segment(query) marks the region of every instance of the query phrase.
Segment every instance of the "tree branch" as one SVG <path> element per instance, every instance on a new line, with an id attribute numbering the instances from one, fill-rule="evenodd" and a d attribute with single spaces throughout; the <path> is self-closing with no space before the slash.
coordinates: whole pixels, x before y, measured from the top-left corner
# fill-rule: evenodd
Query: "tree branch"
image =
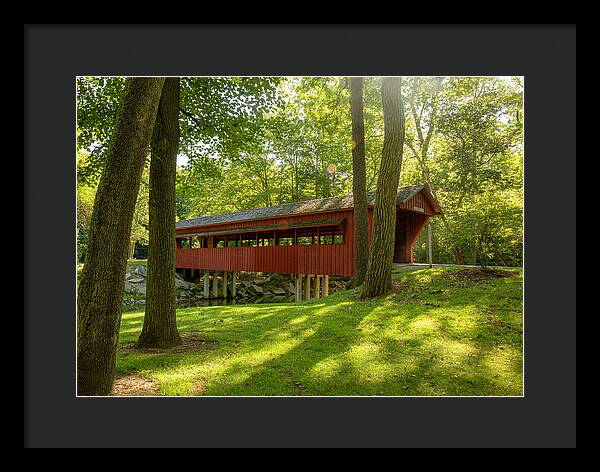
<path id="1" fill-rule="evenodd" d="M 203 126 L 202 120 L 201 120 L 195 115 L 189 112 L 181 107 L 179 107 L 179 109 L 182 113 L 193 121 L 198 127 L 203 128 L 204 124 Z"/>

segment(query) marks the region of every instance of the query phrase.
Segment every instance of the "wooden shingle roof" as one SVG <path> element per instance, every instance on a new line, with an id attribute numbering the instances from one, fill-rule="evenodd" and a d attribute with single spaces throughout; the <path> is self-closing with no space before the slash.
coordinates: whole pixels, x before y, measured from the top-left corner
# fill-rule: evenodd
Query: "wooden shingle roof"
<path id="1" fill-rule="evenodd" d="M 333 211 L 342 209 L 353 208 L 353 195 L 348 195 L 295 202 L 287 204 L 269 207 L 247 210 L 231 213 L 197 217 L 190 219 L 180 221 L 176 223 L 176 229 L 231 223 L 241 221 L 272 218 L 293 215 L 315 213 L 326 211 Z M 415 194 L 426 187 L 424 184 L 398 188 L 397 203 L 403 203 Z M 373 205 L 375 198 L 375 192 L 367 192 L 367 200 L 369 205 Z"/>

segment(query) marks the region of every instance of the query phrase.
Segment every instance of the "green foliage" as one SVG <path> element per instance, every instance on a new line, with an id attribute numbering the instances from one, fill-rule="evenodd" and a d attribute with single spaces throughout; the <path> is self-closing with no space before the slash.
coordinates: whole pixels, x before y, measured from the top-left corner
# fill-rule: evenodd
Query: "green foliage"
<path id="1" fill-rule="evenodd" d="M 509 173 L 510 150 L 521 142 L 522 127 L 509 116 L 514 103 L 506 99 L 508 94 L 506 83 L 500 79 L 490 78 L 451 78 L 445 82 L 444 95 L 440 105 L 438 128 L 442 136 L 439 145 L 443 146 L 444 159 L 440 171 L 443 176 L 443 186 L 448 192 L 452 192 L 459 201 L 463 194 L 479 192 L 491 186 L 505 188 L 515 183 L 503 177 Z"/>
<path id="2" fill-rule="evenodd" d="M 181 79 L 181 140 L 179 153 L 186 156 L 191 164 L 206 165 L 206 160 L 217 159 L 234 159 L 247 148 L 252 146 L 261 137 L 263 115 L 276 105 L 278 100 L 276 88 L 281 79 L 274 77 L 196 77 Z"/>
<path id="3" fill-rule="evenodd" d="M 149 210 L 148 206 L 149 202 L 149 169 L 147 166 L 143 172 L 142 178 L 140 183 L 140 187 L 133 216 L 131 234 L 131 241 L 147 244 L 149 235 Z"/>
<path id="4" fill-rule="evenodd" d="M 100 178 L 104 158 L 105 146 L 109 139 L 124 87 L 125 81 L 123 77 L 77 77 L 77 149 L 89 152 L 87 162 L 78 168 L 78 180 L 87 183 L 95 182 Z"/>
<path id="5" fill-rule="evenodd" d="M 345 77 L 182 77 L 181 108 L 181 144 L 179 155 L 187 159 L 187 164 L 177 170 L 176 218 L 228 212 L 351 193 L 352 182 L 351 130 L 348 85 Z M 523 83 L 520 77 L 411 77 L 404 81 L 407 139 L 400 186 L 429 182 L 444 212 L 444 219 L 434 217 L 434 261 L 455 262 L 457 249 L 471 262 L 486 264 L 522 264 L 522 215 L 523 157 Z M 78 79 L 78 146 L 90 153 L 78 168 L 78 184 L 95 186 L 102 163 L 102 154 L 118 104 L 123 78 L 82 77 Z M 364 81 L 364 99 L 367 188 L 372 191 L 376 186 L 384 131 L 380 92 L 381 78 L 366 77 Z M 147 208 L 140 202 L 147 201 L 147 186 L 142 182 L 134 224 L 134 239 L 146 241 Z M 425 259 L 423 234 L 415 251 L 418 261 Z M 503 222 L 504 229 L 488 232 L 490 220 Z M 86 234 L 83 230 L 78 233 L 84 247 Z"/>
<path id="6" fill-rule="evenodd" d="M 276 105 L 263 115 L 260 125 L 260 135 L 254 134 L 254 139 L 240 147 L 237 155 L 220 161 L 206 160 L 203 166 L 191 165 L 179 171 L 178 182 L 178 194 L 180 198 L 180 208 L 188 208 L 192 214 L 233 211 L 243 209 L 274 205 L 312 198 L 326 197 L 348 192 L 351 185 L 351 163 L 346 156 L 350 154 L 349 115 L 347 108 L 348 92 L 344 79 L 291 78 L 279 84 Z"/>
<path id="7" fill-rule="evenodd" d="M 187 157 L 190 163 L 203 166 L 207 161 L 237 156 L 240 150 L 251 143 L 259 133 L 262 115 L 278 102 L 274 90 L 281 79 L 268 77 L 191 77 L 181 79 L 181 134 L 179 154 Z M 102 169 L 105 149 L 123 89 L 124 79 L 120 77 L 78 77 L 77 82 L 77 126 L 79 131 L 77 139 L 78 149 L 86 149 L 90 154 L 89 163 L 80 170 L 80 178 L 98 178 Z"/>
<path id="8" fill-rule="evenodd" d="M 89 233 L 89 229 L 94 201 L 98 184 L 98 178 L 92 173 L 87 173 L 85 169 L 90 169 L 90 154 L 84 151 L 78 151 L 77 156 L 77 254 L 78 261 L 83 262 L 87 251 Z M 145 168 L 143 174 L 132 223 L 131 240 L 144 244 L 148 242 L 148 191 L 149 193 L 148 181 L 149 175 L 148 168 Z"/>
<path id="9" fill-rule="evenodd" d="M 455 220 L 453 238 L 472 255 L 472 263 L 480 262 L 484 267 L 489 263 L 497 265 L 512 266 L 520 265 L 522 258 L 522 243 L 523 239 L 522 228 L 523 221 L 522 216 L 521 195 L 517 190 L 497 192 L 486 192 L 470 197 L 464 206 L 464 212 Z"/>
<path id="10" fill-rule="evenodd" d="M 456 262 L 456 248 L 472 263 L 520 265 L 522 261 L 522 217 L 523 155 L 522 84 L 519 78 L 473 77 L 456 77 L 439 79 L 415 78 L 408 93 L 409 101 L 414 106 L 409 123 L 409 161 L 402 181 L 429 180 L 445 216 L 441 221 L 434 221 L 434 262 Z M 416 250 L 417 261 L 425 261 L 424 236 L 420 236 Z M 502 221 L 503 230 L 489 232 L 491 221 Z M 430 141 L 424 145 L 424 136 L 432 129 Z M 416 123 L 420 123 L 421 137 Z M 500 212 L 498 202 L 503 205 Z"/>
<path id="11" fill-rule="evenodd" d="M 203 166 L 189 166 L 179 171 L 178 188 L 181 209 L 189 210 L 188 216 L 231 211 L 282 204 L 302 200 L 348 194 L 352 187 L 351 132 L 348 83 L 344 77 L 290 77 L 281 82 L 277 90 L 276 105 L 263 115 L 260 133 L 252 143 L 241 148 L 237 158 L 205 161 Z M 366 79 L 365 84 L 365 110 L 369 188 L 374 190 L 378 170 L 380 146 L 383 136 L 377 79 Z M 178 217 L 183 217 L 185 212 L 179 212 Z"/>
<path id="12" fill-rule="evenodd" d="M 77 191 L 77 259 L 79 263 L 84 261 L 87 250 L 89 235 L 89 229 L 96 190 L 97 185 L 86 184 L 84 179 L 78 180 Z M 81 151 L 77 153 L 77 163 L 78 177 L 80 168 L 84 167 L 88 157 L 87 153 Z"/>

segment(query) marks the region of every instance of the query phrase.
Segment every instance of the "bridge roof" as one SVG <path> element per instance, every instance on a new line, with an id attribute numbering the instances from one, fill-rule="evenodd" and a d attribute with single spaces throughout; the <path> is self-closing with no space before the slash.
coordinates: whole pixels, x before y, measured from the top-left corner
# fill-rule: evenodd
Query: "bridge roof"
<path id="1" fill-rule="evenodd" d="M 231 223 L 242 221 L 267 219 L 293 215 L 309 214 L 330 211 L 353 208 L 354 204 L 352 194 L 348 195 L 317 199 L 296 202 L 275 206 L 246 210 L 230 213 L 198 217 L 180 221 L 176 223 L 176 228 L 179 229 Z M 397 205 L 404 202 L 420 191 L 425 189 L 433 201 L 434 201 L 426 185 L 415 185 L 398 188 Z M 373 205 L 375 198 L 375 192 L 367 192 L 367 200 L 369 205 Z"/>

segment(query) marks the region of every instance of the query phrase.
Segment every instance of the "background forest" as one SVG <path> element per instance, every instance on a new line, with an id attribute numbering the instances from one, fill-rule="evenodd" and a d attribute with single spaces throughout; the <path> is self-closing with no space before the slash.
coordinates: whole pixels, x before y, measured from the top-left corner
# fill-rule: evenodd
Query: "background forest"
<path id="1" fill-rule="evenodd" d="M 303 200 L 348 194 L 352 192 L 352 143 L 348 80 L 344 77 L 193 77 L 181 79 L 180 121 L 181 133 L 178 161 L 176 198 L 178 219 L 276 205 Z M 436 263 L 461 263 L 520 266 L 522 262 L 523 221 L 523 80 L 519 77 L 411 77 L 404 80 L 406 138 L 400 186 L 428 183 L 441 206 L 443 215 L 433 219 L 433 258 Z M 124 78 L 79 77 L 77 83 L 78 104 L 77 209 L 78 257 L 81 263 L 85 259 L 90 218 L 96 189 L 102 170 L 106 144 L 124 83 Z M 368 77 L 364 81 L 365 138 L 368 191 L 375 191 L 383 140 L 383 120 L 380 91 L 380 78 Z M 146 256 L 148 236 L 148 169 L 143 176 L 133 221 L 131 255 L 142 258 Z M 422 262 L 426 259 L 424 233 L 415 248 L 415 262 Z"/>

